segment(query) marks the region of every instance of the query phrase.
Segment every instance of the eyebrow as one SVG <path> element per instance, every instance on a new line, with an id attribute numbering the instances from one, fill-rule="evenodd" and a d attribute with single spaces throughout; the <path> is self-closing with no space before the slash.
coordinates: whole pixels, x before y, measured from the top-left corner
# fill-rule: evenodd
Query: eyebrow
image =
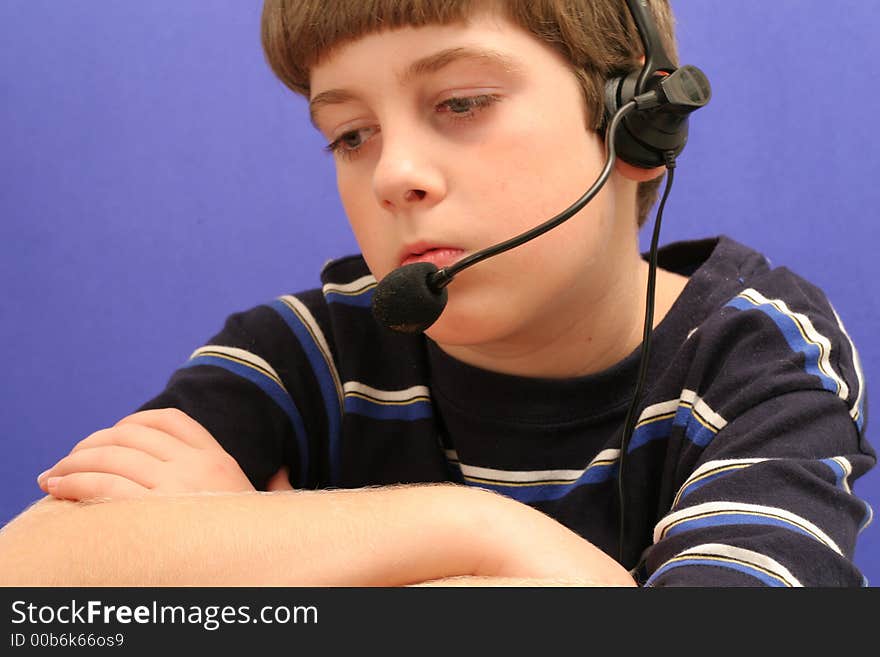
<path id="1" fill-rule="evenodd" d="M 406 86 L 416 78 L 437 72 L 455 62 L 462 61 L 474 61 L 496 65 L 509 73 L 519 73 L 522 69 L 520 62 L 508 55 L 492 49 L 462 46 L 442 50 L 414 61 L 402 72 L 397 76 L 400 86 Z M 310 121 L 317 130 L 317 115 L 322 107 L 347 102 L 358 98 L 353 92 L 343 89 L 332 89 L 320 93 L 310 100 L 309 105 Z"/>

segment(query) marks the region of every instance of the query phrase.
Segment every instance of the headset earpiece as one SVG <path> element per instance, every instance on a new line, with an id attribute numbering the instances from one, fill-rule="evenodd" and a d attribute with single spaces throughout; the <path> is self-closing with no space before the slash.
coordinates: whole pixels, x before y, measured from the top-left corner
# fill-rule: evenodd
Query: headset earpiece
<path id="1" fill-rule="evenodd" d="M 687 142 L 689 114 L 707 103 L 712 93 L 706 76 L 696 67 L 688 66 L 677 69 L 666 53 L 646 0 L 626 0 L 642 41 L 645 54 L 644 67 L 607 80 L 605 91 L 605 126 L 618 109 L 638 96 L 659 90 L 659 102 L 650 108 L 631 111 L 623 120 L 614 138 L 618 158 L 634 166 L 648 169 L 666 165 L 680 154 Z"/>
<path id="2" fill-rule="evenodd" d="M 665 111 L 662 105 L 651 109 L 633 111 L 624 118 L 615 137 L 615 145 L 618 158 L 634 166 L 648 169 L 666 165 L 668 152 L 677 157 L 687 143 L 688 131 L 687 114 Z M 606 123 L 620 107 L 633 100 L 636 95 L 637 83 L 643 71 L 636 70 L 623 77 L 612 78 L 606 83 L 605 94 Z M 665 73 L 656 73 L 648 82 L 642 93 L 650 92 L 657 88 Z"/>

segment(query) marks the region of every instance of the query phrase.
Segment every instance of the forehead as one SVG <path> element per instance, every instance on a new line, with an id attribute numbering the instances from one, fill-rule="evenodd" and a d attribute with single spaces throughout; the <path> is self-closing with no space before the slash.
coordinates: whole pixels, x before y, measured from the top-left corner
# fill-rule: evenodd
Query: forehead
<path id="1" fill-rule="evenodd" d="M 310 113 L 314 125 L 322 107 L 358 98 L 358 90 L 369 94 L 368 81 L 384 75 L 404 89 L 406 85 L 430 76 L 449 66 L 463 62 L 522 78 L 529 72 L 541 67 L 538 62 L 549 53 L 557 63 L 567 66 L 567 62 L 552 48 L 498 10 L 485 8 L 476 11 L 463 20 L 415 26 L 411 25 L 370 32 L 336 46 L 331 45 L 323 56 L 309 70 L 311 92 Z"/>
<path id="2" fill-rule="evenodd" d="M 417 79 L 437 72 L 457 62 L 469 62 L 490 66 L 511 74 L 522 74 L 525 64 L 515 55 L 505 49 L 474 44 L 442 48 L 418 57 L 395 70 L 395 76 L 398 86 L 408 86 Z M 320 91 L 312 96 L 309 105 L 310 117 L 314 125 L 321 108 L 335 104 L 343 103 L 356 98 L 354 91 L 342 87 Z"/>

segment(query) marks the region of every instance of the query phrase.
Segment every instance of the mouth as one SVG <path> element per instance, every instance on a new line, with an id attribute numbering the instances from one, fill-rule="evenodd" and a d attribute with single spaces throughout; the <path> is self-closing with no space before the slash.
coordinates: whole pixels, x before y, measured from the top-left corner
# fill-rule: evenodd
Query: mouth
<path id="1" fill-rule="evenodd" d="M 428 262 L 433 264 L 439 269 L 453 264 L 464 256 L 464 250 L 455 247 L 424 244 L 417 244 L 406 248 L 400 261 L 400 267 L 410 264 L 420 262 Z"/>

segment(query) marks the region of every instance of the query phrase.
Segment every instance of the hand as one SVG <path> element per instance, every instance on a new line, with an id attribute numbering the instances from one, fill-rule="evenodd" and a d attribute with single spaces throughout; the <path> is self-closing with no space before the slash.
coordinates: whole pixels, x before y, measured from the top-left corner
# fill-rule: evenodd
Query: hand
<path id="1" fill-rule="evenodd" d="M 37 479 L 41 489 L 57 498 L 78 500 L 103 499 L 127 499 L 152 494 L 173 494 L 197 492 L 230 492 L 255 491 L 237 463 L 198 422 L 175 408 L 139 412 L 124 418 L 112 427 L 96 432 L 79 442 L 72 451 Z M 278 472 L 272 479 L 273 485 L 281 486 Z M 49 487 L 48 479 L 58 477 Z"/>
<path id="2" fill-rule="evenodd" d="M 478 578 L 501 578 L 496 581 L 534 580 L 554 581 L 568 585 L 593 586 L 636 586 L 635 582 L 626 569 L 601 550 L 560 523 L 538 510 L 495 493 L 486 493 L 479 505 L 473 505 L 483 513 L 482 526 L 491 529 L 485 535 L 489 542 L 484 551 L 486 557 L 474 575 Z"/>

